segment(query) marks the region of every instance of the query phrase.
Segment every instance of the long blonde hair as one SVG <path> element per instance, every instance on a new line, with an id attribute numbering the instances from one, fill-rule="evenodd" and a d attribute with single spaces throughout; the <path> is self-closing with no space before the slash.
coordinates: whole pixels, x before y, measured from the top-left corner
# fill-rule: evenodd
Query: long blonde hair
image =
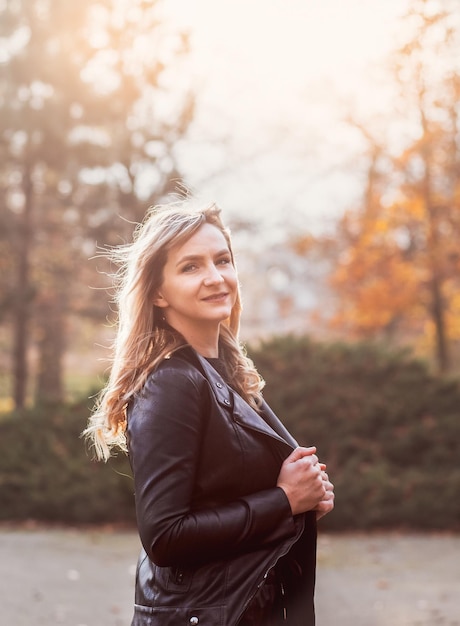
<path id="1" fill-rule="evenodd" d="M 219 208 L 214 204 L 198 207 L 189 199 L 178 202 L 154 207 L 149 210 L 143 223 L 136 228 L 132 243 L 111 249 L 106 254 L 119 268 L 114 277 L 115 289 L 114 299 L 118 309 L 117 332 L 113 347 L 112 365 L 107 385 L 100 393 L 94 410 L 84 434 L 93 444 L 97 458 L 107 461 L 113 448 L 126 449 L 125 431 L 126 427 L 126 406 L 133 395 L 143 386 L 148 375 L 162 360 L 185 344 L 183 337 L 164 322 L 161 310 L 153 305 L 154 294 L 161 285 L 168 252 L 171 248 L 186 241 L 206 222 L 217 227 L 224 235 L 234 264 L 230 234 L 221 221 Z M 239 325 L 241 313 L 240 289 L 228 320 L 220 325 L 220 352 L 225 361 L 233 384 L 238 392 L 256 409 L 260 406 L 263 383 L 252 362 L 246 355 L 238 339 Z"/>

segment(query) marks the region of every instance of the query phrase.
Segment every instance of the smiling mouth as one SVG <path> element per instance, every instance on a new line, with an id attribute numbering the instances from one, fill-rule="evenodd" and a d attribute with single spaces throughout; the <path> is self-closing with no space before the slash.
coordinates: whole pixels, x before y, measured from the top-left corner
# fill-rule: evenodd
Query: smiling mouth
<path id="1" fill-rule="evenodd" d="M 224 293 L 214 294 L 205 298 L 203 298 L 204 301 L 211 302 L 215 301 L 218 302 L 224 300 L 225 300 L 228 295 L 228 293 L 226 292 Z"/>

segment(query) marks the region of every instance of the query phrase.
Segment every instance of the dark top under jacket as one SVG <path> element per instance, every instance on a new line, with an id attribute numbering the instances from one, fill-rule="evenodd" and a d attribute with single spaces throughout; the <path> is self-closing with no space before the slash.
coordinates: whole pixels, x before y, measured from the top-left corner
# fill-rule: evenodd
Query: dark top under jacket
<path id="1" fill-rule="evenodd" d="M 184 347 L 161 363 L 129 405 L 127 435 L 129 454 L 134 476 L 136 508 L 139 533 L 143 548 L 137 570 L 133 626 L 235 626 L 273 567 L 283 583 L 283 594 L 277 601 L 275 623 L 286 626 L 315 626 L 313 601 L 316 557 L 316 516 L 314 512 L 293 516 L 285 493 L 276 483 L 281 465 L 297 444 L 265 402 L 259 415 L 225 381 L 215 368 L 190 347 Z"/>

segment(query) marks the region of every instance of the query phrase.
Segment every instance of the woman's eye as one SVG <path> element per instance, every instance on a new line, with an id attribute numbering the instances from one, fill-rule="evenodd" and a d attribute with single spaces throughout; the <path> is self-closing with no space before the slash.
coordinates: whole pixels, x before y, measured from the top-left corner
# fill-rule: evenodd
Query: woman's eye
<path id="1" fill-rule="evenodd" d="M 195 265 L 197 264 L 191 264 L 191 263 L 186 265 L 182 268 L 182 272 L 190 272 L 195 270 L 197 266 Z"/>
<path id="2" fill-rule="evenodd" d="M 226 265 L 231 263 L 231 258 L 229 257 L 224 257 L 218 261 L 218 264 L 222 265 Z"/>

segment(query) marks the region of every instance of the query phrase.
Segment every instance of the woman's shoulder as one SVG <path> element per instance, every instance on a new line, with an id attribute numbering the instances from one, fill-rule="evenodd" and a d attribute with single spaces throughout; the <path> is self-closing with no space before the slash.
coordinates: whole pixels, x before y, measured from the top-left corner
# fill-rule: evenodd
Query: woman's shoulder
<path id="1" fill-rule="evenodd" d="M 163 359 L 148 375 L 146 381 L 145 386 L 154 385 L 158 383 L 165 384 L 171 383 L 175 385 L 186 384 L 192 384 L 200 386 L 207 381 L 200 366 L 199 360 L 193 350 L 187 347 L 183 347 Z"/>
<path id="2" fill-rule="evenodd" d="M 176 353 L 161 361 L 154 370 L 149 373 L 143 385 L 133 396 L 128 407 L 129 416 L 134 412 L 138 414 L 144 411 L 150 412 L 152 407 L 176 410 L 181 407 L 196 405 L 201 405 L 204 399 L 208 395 L 207 382 L 206 378 L 191 358 L 184 358 L 182 354 Z"/>

